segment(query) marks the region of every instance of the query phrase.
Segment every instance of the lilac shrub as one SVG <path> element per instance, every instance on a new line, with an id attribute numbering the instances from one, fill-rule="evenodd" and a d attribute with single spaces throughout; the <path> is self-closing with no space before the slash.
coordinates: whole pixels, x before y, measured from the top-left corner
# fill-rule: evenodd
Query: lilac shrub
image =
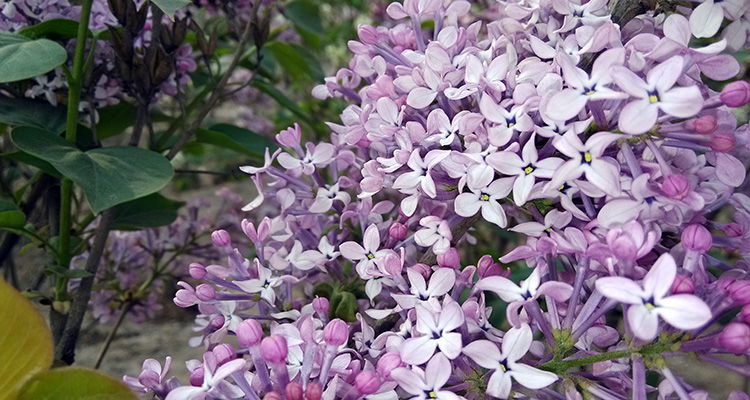
<path id="1" fill-rule="evenodd" d="M 710 1 L 666 15 L 649 12 L 618 25 L 603 0 L 581 3 L 571 0 L 501 2 L 494 21 L 473 22 L 468 1 L 406 1 L 386 8 L 395 26 L 360 26 L 359 41 L 351 41 L 352 61 L 312 91 L 318 98 L 341 97 L 350 102 L 338 124 L 330 123 L 330 142 L 304 143 L 298 124 L 276 135 L 280 149 L 267 152 L 263 166 L 244 166 L 259 194 L 242 211 L 272 210 L 258 222 L 243 219 L 242 230 L 256 252 L 231 251 L 224 265 L 191 264 L 190 274 L 199 284 L 182 283 L 174 302 L 183 307 L 198 305 L 198 335 L 189 344 L 206 348 L 202 361 L 189 360 L 190 382 L 168 379 L 156 360 L 147 360 L 140 378 L 125 378 L 138 391 L 169 399 L 471 399 L 484 398 L 583 399 L 707 398 L 708 394 L 672 372 L 666 359 L 684 355 L 750 377 L 749 367 L 721 355 L 750 355 L 750 197 L 744 194 L 750 127 L 738 125 L 732 110 L 750 101 L 750 84 L 736 80 L 717 93 L 701 79 L 730 80 L 741 70 L 736 59 L 722 51 L 747 45 L 721 36 L 702 48 L 691 47 L 691 38 L 716 35 L 712 25 L 719 9 L 734 24 L 748 19 L 750 3 Z M 483 220 L 526 238 L 497 261 L 489 255 L 468 260 L 464 253 L 478 241 L 471 229 Z M 525 280 L 511 279 L 510 262 L 528 273 Z M 231 239 L 218 231 L 221 247 Z M 494 310 L 490 304 L 505 304 L 505 312 Z M 749 398 L 737 390 L 730 398 Z"/>

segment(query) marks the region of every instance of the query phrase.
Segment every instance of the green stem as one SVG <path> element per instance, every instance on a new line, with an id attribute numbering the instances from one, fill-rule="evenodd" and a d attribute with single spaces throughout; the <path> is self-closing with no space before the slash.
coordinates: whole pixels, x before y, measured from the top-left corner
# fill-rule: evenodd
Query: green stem
<path id="1" fill-rule="evenodd" d="M 77 135 L 77 128 L 79 112 L 79 105 L 81 96 L 84 73 L 86 42 L 87 38 L 89 21 L 93 0 L 83 0 L 82 9 L 78 28 L 77 39 L 73 62 L 73 70 L 68 82 L 69 89 L 66 132 L 65 137 L 68 142 L 75 143 Z M 64 268 L 69 268 L 70 260 L 70 237 L 72 213 L 72 195 L 73 183 L 68 177 L 62 178 L 61 187 L 60 238 L 57 259 L 59 265 Z M 58 275 L 56 283 L 55 298 L 59 301 L 65 301 L 67 297 L 67 278 Z"/>
<path id="2" fill-rule="evenodd" d="M 658 354 L 663 352 L 672 350 L 673 343 L 660 343 L 662 342 L 636 349 L 632 348 L 573 359 L 565 361 L 557 359 L 553 359 L 542 365 L 538 368 L 555 373 L 559 375 L 571 369 L 593 364 L 597 362 L 629 357 L 633 354 L 650 355 Z"/>

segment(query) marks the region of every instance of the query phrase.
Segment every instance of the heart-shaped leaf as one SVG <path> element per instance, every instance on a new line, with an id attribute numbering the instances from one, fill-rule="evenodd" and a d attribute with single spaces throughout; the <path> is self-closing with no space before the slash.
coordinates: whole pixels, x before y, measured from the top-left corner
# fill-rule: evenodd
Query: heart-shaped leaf
<path id="1" fill-rule="evenodd" d="M 118 380 L 93 369 L 76 367 L 66 367 L 47 371 L 36 376 L 24 386 L 17 400 L 99 400 L 103 399 L 114 400 L 136 400 L 137 396 L 125 384 Z"/>
<path id="2" fill-rule="evenodd" d="M 25 214 L 19 210 L 17 206 L 13 203 L 4 200 L 0 200 L 0 228 L 5 228 L 20 229 L 24 226 L 26 218 Z"/>
<path id="3" fill-rule="evenodd" d="M 49 131 L 53 133 L 62 133 L 66 128 L 66 109 L 59 107 L 55 107 L 44 101 L 21 98 L 11 98 L 0 96 L 0 122 L 18 126 L 35 126 Z"/>
<path id="4" fill-rule="evenodd" d="M 170 19 L 174 19 L 174 12 L 184 7 L 189 4 L 191 4 L 191 0 L 153 0 L 153 3 L 157 5 L 162 11 L 170 17 Z"/>
<path id="5" fill-rule="evenodd" d="M 27 79 L 44 74 L 59 66 L 64 63 L 67 59 L 68 54 L 64 47 L 53 41 L 46 39 L 40 39 L 38 40 L 30 40 L 20 41 L 0 47 L 0 83 L 11 82 Z"/>
<path id="6" fill-rule="evenodd" d="M 140 229 L 146 227 L 157 227 L 171 224 L 177 218 L 179 209 L 184 203 L 169 199 L 157 193 L 156 193 L 122 204 L 117 208 L 117 212 L 113 223 L 113 229 L 130 230 Z"/>
<path id="7" fill-rule="evenodd" d="M 169 161 L 158 153 L 134 147 L 111 147 L 99 148 L 83 152 L 61 137 L 39 129 L 30 127 L 18 127 L 11 132 L 11 140 L 20 149 L 49 163 L 62 174 L 70 179 L 83 190 L 94 213 L 98 213 L 113 206 L 154 193 L 164 187 L 172 178 L 174 171 Z"/>
<path id="8" fill-rule="evenodd" d="M 46 38 L 54 40 L 66 40 L 76 38 L 79 24 L 78 22 L 70 19 L 59 18 L 44 21 L 34 25 L 29 26 L 19 31 L 20 35 L 33 39 L 42 38 Z"/>
<path id="9" fill-rule="evenodd" d="M 29 39 L 21 35 L 13 33 L 7 32 L 0 32 L 0 47 L 3 47 L 12 44 L 27 42 L 29 41 Z"/>
<path id="10" fill-rule="evenodd" d="M 3 324 L 3 329 L 0 329 L 0 394 L 6 398 L 16 398 L 21 388 L 32 376 L 49 368 L 53 359 L 53 347 L 51 334 L 42 316 L 26 298 L 0 278 L 0 320 Z"/>

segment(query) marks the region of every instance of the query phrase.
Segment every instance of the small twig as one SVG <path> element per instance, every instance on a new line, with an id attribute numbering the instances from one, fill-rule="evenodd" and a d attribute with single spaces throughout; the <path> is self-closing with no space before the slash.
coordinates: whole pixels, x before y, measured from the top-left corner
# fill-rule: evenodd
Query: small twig
<path id="1" fill-rule="evenodd" d="M 221 79 L 213 89 L 211 95 L 199 112 L 197 116 L 189 127 L 185 126 L 183 133 L 176 143 L 170 150 L 166 157 L 171 160 L 178 154 L 187 142 L 195 133 L 205 119 L 221 97 L 224 89 L 227 83 L 231 77 L 232 73 L 239 63 L 244 53 L 245 48 L 250 39 L 252 32 L 251 25 L 249 21 L 238 44 L 237 49 L 231 62 Z"/>
<path id="2" fill-rule="evenodd" d="M 132 309 L 133 305 L 132 301 L 128 301 L 120 307 L 120 313 L 115 323 L 112 327 L 101 348 L 94 365 L 93 369 L 98 369 L 100 366 L 115 336 L 118 329 L 124 320 L 124 318 L 128 313 Z"/>
<path id="3" fill-rule="evenodd" d="M 101 263 L 101 259 L 114 218 L 116 214 L 116 207 L 113 207 L 103 212 L 86 264 L 85 269 L 91 275 L 81 280 L 79 287 L 76 291 L 73 298 L 70 311 L 67 315 L 67 322 L 60 338 L 56 343 L 55 348 L 55 358 L 59 359 L 69 365 L 73 363 L 75 359 L 75 349 L 83 320 L 86 313 L 91 294 L 92 289 L 97 271 Z"/>
<path id="4" fill-rule="evenodd" d="M 234 173 L 219 171 L 209 171 L 201 170 L 179 169 L 175 169 L 175 173 L 197 174 L 208 174 L 212 175 L 229 176 L 234 176 Z"/>

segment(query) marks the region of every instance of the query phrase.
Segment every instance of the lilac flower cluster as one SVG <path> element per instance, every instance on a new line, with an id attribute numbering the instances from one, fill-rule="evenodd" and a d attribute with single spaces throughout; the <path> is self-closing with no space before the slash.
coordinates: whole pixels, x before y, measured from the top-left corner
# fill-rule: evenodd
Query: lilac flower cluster
<path id="1" fill-rule="evenodd" d="M 191 262 L 198 260 L 208 264 L 219 260 L 225 255 L 221 249 L 206 243 L 208 234 L 217 226 L 230 231 L 240 232 L 236 210 L 241 197 L 226 189 L 217 193 L 223 199 L 216 212 L 209 215 L 206 211 L 212 205 L 207 199 L 201 198 L 189 202 L 184 213 L 180 214 L 174 222 L 168 226 L 129 231 L 125 230 L 112 232 L 102 258 L 90 303 L 93 318 L 104 324 L 114 322 L 125 308 L 131 322 L 140 323 L 153 319 L 162 306 L 164 282 L 184 277 Z M 73 268 L 82 268 L 88 256 L 88 251 L 72 259 Z M 73 280 L 69 283 L 75 287 L 79 280 Z M 236 243 L 243 246 L 247 243 Z"/>
<path id="2" fill-rule="evenodd" d="M 655 391 L 660 399 L 708 398 L 707 394 L 671 372 L 666 358 L 687 355 L 750 377 L 750 368 L 718 356 L 750 352 L 750 197 L 742 193 L 750 154 L 750 126 L 738 126 L 731 109 L 750 102 L 750 83 L 735 80 L 717 94 L 700 79 L 728 80 L 739 72 L 739 63 L 724 52 L 729 41 L 721 38 L 701 49 L 690 48 L 691 37 L 708 35 L 700 7 L 728 7 L 731 2 L 709 2 L 668 15 L 642 14 L 620 27 L 607 12 L 607 0 L 502 1 L 497 20 L 487 23 L 467 21 L 471 5 L 465 1 L 408 0 L 388 6 L 388 16 L 402 23 L 389 28 L 360 26 L 359 40 L 348 43 L 354 55 L 349 65 L 312 92 L 318 97 L 344 97 L 351 101 L 332 130 L 330 143 L 304 143 L 299 125 L 275 136 L 282 149 L 266 154 L 264 165 L 242 167 L 256 185 L 259 196 L 242 209 L 248 212 L 273 203 L 277 209 L 256 224 L 244 219 L 241 228 L 256 250 L 245 258 L 225 231 L 215 231 L 216 244 L 230 250 L 226 265 L 190 264 L 190 275 L 201 284 L 182 283 L 174 302 L 181 307 L 199 306 L 198 333 L 190 344 L 207 348 L 202 361 L 189 361 L 189 386 L 167 378 L 156 360 L 147 360 L 140 378 L 125 378 L 136 389 L 168 399 L 425 399 L 494 398 L 644 400 Z M 468 261 L 459 249 L 477 242 L 470 229 L 482 220 L 525 236 L 526 241 L 496 261 L 490 255 Z M 491 295 L 505 303 L 506 328 L 491 325 Z M 529 277 L 516 283 L 503 265 L 523 260 Z M 749 3 L 723 14 L 738 21 L 750 9 Z M 655 386 L 645 378 L 648 370 L 660 376 Z M 731 399 L 749 399 L 737 390 Z"/>

